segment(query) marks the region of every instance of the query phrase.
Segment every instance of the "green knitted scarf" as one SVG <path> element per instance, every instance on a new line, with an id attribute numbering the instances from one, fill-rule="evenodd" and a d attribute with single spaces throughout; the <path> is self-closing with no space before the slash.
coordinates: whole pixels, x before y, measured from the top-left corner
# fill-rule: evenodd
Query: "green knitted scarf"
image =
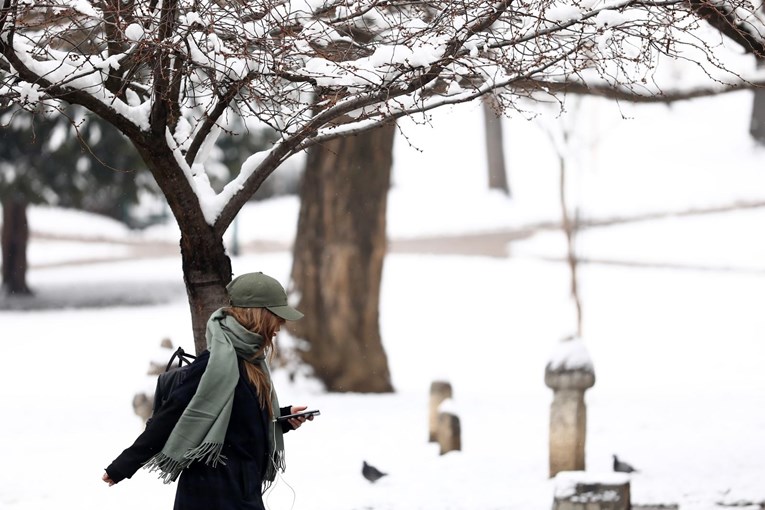
<path id="1" fill-rule="evenodd" d="M 194 461 L 201 461 L 213 467 L 219 462 L 225 464 L 225 457 L 221 454 L 231 414 L 235 389 L 239 379 L 238 358 L 242 358 L 257 365 L 270 381 L 270 374 L 264 354 L 254 358 L 263 345 L 263 337 L 246 329 L 220 308 L 208 320 L 206 333 L 207 347 L 210 353 L 207 366 L 202 376 L 195 394 L 179 419 L 161 451 L 143 465 L 151 471 L 160 471 L 160 477 L 166 484 L 175 481 L 183 470 Z M 281 427 L 273 419 L 268 425 L 269 457 L 271 461 L 266 466 L 263 483 L 265 488 L 275 479 L 277 469 L 285 470 L 284 447 Z M 272 417 L 279 416 L 279 404 L 275 390 L 271 384 Z"/>

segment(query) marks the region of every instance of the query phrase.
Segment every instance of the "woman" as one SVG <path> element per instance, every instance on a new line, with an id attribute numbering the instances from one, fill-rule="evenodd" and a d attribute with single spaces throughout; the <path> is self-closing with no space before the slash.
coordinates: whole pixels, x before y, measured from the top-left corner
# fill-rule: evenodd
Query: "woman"
<path id="1" fill-rule="evenodd" d="M 167 401 L 149 421 L 145 430 L 106 470 L 102 478 L 110 486 L 132 476 L 141 466 L 160 472 L 160 476 L 167 484 L 180 477 L 176 494 L 174 510 L 213 508 L 217 510 L 264 510 L 261 494 L 285 466 L 282 434 L 301 425 L 306 419 L 301 417 L 277 423 L 276 417 L 305 410 L 305 405 L 280 408 L 271 381 L 266 356 L 272 354 L 274 337 L 286 320 L 298 320 L 304 315 L 288 305 L 286 293 L 278 281 L 262 273 L 248 273 L 235 278 L 227 287 L 231 306 L 215 311 L 208 321 L 206 335 L 208 349 L 192 363 L 183 381 L 170 395 Z"/>

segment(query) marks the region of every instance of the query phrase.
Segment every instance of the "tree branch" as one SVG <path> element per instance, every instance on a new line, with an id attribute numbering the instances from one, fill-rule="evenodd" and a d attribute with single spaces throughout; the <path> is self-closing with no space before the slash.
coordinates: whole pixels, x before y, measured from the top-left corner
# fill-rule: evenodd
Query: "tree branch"
<path id="1" fill-rule="evenodd" d="M 590 85 L 580 82 L 556 82 L 541 80 L 527 79 L 515 82 L 512 86 L 512 90 L 528 93 L 540 91 L 550 94 L 568 94 L 601 97 L 613 100 L 635 103 L 668 103 L 718 95 L 764 87 L 765 81 L 742 82 L 721 87 L 699 87 L 687 90 L 667 91 L 648 91 L 640 93 L 625 88 L 606 85 Z"/>
<path id="2" fill-rule="evenodd" d="M 493 12 L 482 20 L 469 27 L 462 37 L 455 37 L 447 44 L 444 56 L 425 73 L 412 81 L 404 89 L 404 94 L 423 89 L 426 85 L 440 76 L 447 64 L 452 62 L 452 60 L 458 53 L 466 41 L 475 34 L 485 30 L 495 23 L 510 6 L 514 0 L 504 0 L 494 7 Z"/>
<path id="3" fill-rule="evenodd" d="M 219 119 L 227 109 L 232 101 L 246 83 L 245 81 L 239 81 L 232 84 L 220 98 L 214 108 L 207 114 L 203 123 L 197 131 L 185 157 L 186 161 L 189 165 L 193 164 L 199 150 L 207 137 Z"/>
<path id="4" fill-rule="evenodd" d="M 762 34 L 754 30 L 750 24 L 745 24 L 741 22 L 737 22 L 732 9 L 728 8 L 721 3 L 713 3 L 706 0 L 689 0 L 688 4 L 692 11 L 724 35 L 741 46 L 745 52 L 754 54 L 759 59 L 765 57 L 765 45 Z"/>
<path id="5" fill-rule="evenodd" d="M 44 91 L 47 98 L 63 100 L 71 104 L 83 106 L 113 125 L 130 139 L 138 143 L 143 139 L 144 135 L 134 123 L 104 103 L 87 92 L 52 83 L 30 69 L 18 58 L 12 45 L 12 37 L 7 44 L 0 39 L 0 51 L 14 69 L 20 79 L 31 84 L 35 84 Z"/>
<path id="6" fill-rule="evenodd" d="M 511 90 L 515 93 L 529 94 L 538 91 L 548 94 L 567 94 L 598 97 L 640 104 L 665 104 L 747 90 L 765 86 L 765 81 L 734 84 L 724 87 L 701 87 L 690 90 L 640 94 L 626 89 L 605 85 L 589 85 L 579 82 L 554 82 L 524 77 L 503 82 L 494 87 L 477 90 L 469 94 L 441 97 L 436 100 L 416 108 L 406 109 L 339 127 L 332 131 L 327 131 L 305 140 L 297 147 L 296 152 L 303 151 L 315 145 L 319 145 L 340 137 L 356 135 L 369 130 L 378 128 L 397 119 L 427 112 L 443 106 L 460 104 L 472 101 L 484 95 L 503 89 Z"/>
<path id="7" fill-rule="evenodd" d="M 169 107 L 171 82 L 171 77 L 167 75 L 173 67 L 170 62 L 171 56 L 167 49 L 162 48 L 161 42 L 168 40 L 172 36 L 174 29 L 178 0 L 166 0 L 162 3 L 158 37 L 160 42 L 157 50 L 159 54 L 156 59 L 153 72 L 154 84 L 153 90 L 154 98 L 150 115 L 150 127 L 154 136 L 164 138 L 171 107 Z"/>

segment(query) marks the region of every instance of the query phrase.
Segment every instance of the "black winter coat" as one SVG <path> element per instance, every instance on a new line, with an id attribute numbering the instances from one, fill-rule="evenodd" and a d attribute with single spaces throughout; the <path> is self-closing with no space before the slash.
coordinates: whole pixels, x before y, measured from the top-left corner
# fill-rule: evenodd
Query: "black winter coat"
<path id="1" fill-rule="evenodd" d="M 260 407 L 255 388 L 249 383 L 241 359 L 239 364 L 240 378 L 235 390 L 233 407 L 222 453 L 225 457 L 225 465 L 219 464 L 213 468 L 201 462 L 194 462 L 181 473 L 177 487 L 174 510 L 264 510 L 261 494 L 262 476 L 267 460 L 267 441 L 268 413 Z M 123 451 L 105 471 L 115 483 L 130 477 L 147 461 L 162 449 L 173 428 L 193 396 L 209 360 L 209 352 L 203 352 L 192 364 L 182 383 L 171 393 L 168 400 L 148 422 L 145 430 L 130 447 Z M 281 426 L 285 433 L 292 428 L 287 422 L 274 425 Z M 281 414 L 289 414 L 290 407 L 281 408 Z"/>

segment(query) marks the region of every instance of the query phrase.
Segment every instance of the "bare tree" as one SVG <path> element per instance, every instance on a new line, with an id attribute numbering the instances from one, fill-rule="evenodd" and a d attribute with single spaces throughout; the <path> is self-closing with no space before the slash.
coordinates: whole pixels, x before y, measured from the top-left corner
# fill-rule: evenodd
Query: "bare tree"
<path id="1" fill-rule="evenodd" d="M 285 160 L 308 148 L 345 135 L 359 133 L 399 117 L 473 99 L 496 89 L 500 109 L 524 108 L 520 99 L 569 87 L 626 98 L 652 100 L 659 94 L 692 96 L 752 86 L 746 78 L 751 67 L 736 60 L 729 66 L 721 56 L 724 46 L 698 17 L 720 12 L 727 31 L 759 40 L 759 21 L 748 0 L 709 3 L 698 0 L 619 0 L 600 7 L 593 1 L 553 3 L 548 0 L 482 2 L 363 0 L 217 2 L 178 0 L 131 2 L 116 0 L 41 3 L 4 0 L 0 9 L 0 98 L 26 106 L 42 103 L 53 109 L 63 102 L 84 106 L 118 128 L 134 144 L 162 190 L 181 231 L 180 248 L 197 349 L 204 348 L 204 324 L 212 311 L 226 302 L 225 286 L 233 272 L 221 238 L 244 203 Z M 254 117 L 278 131 L 281 137 L 267 150 L 252 155 L 221 193 L 213 193 L 205 167 L 210 150 L 227 133 L 231 114 Z M 693 60 L 704 73 L 694 89 L 678 91 L 660 87 L 653 74 L 658 62 L 666 58 Z M 359 32 L 370 34 L 363 38 L 352 37 Z"/>
<path id="2" fill-rule="evenodd" d="M 576 132 L 575 128 L 582 99 L 578 97 L 568 102 L 569 108 L 564 116 L 557 117 L 556 122 L 542 123 L 543 131 L 547 135 L 556 154 L 558 162 L 558 193 L 561 215 L 561 229 L 566 239 L 566 262 L 569 268 L 569 291 L 575 314 L 575 329 L 574 333 L 566 337 L 566 340 L 581 337 L 583 320 L 581 297 L 579 291 L 579 262 L 576 251 L 576 239 L 579 227 L 578 222 L 578 205 L 571 198 L 569 193 L 573 147 L 572 139 Z"/>

